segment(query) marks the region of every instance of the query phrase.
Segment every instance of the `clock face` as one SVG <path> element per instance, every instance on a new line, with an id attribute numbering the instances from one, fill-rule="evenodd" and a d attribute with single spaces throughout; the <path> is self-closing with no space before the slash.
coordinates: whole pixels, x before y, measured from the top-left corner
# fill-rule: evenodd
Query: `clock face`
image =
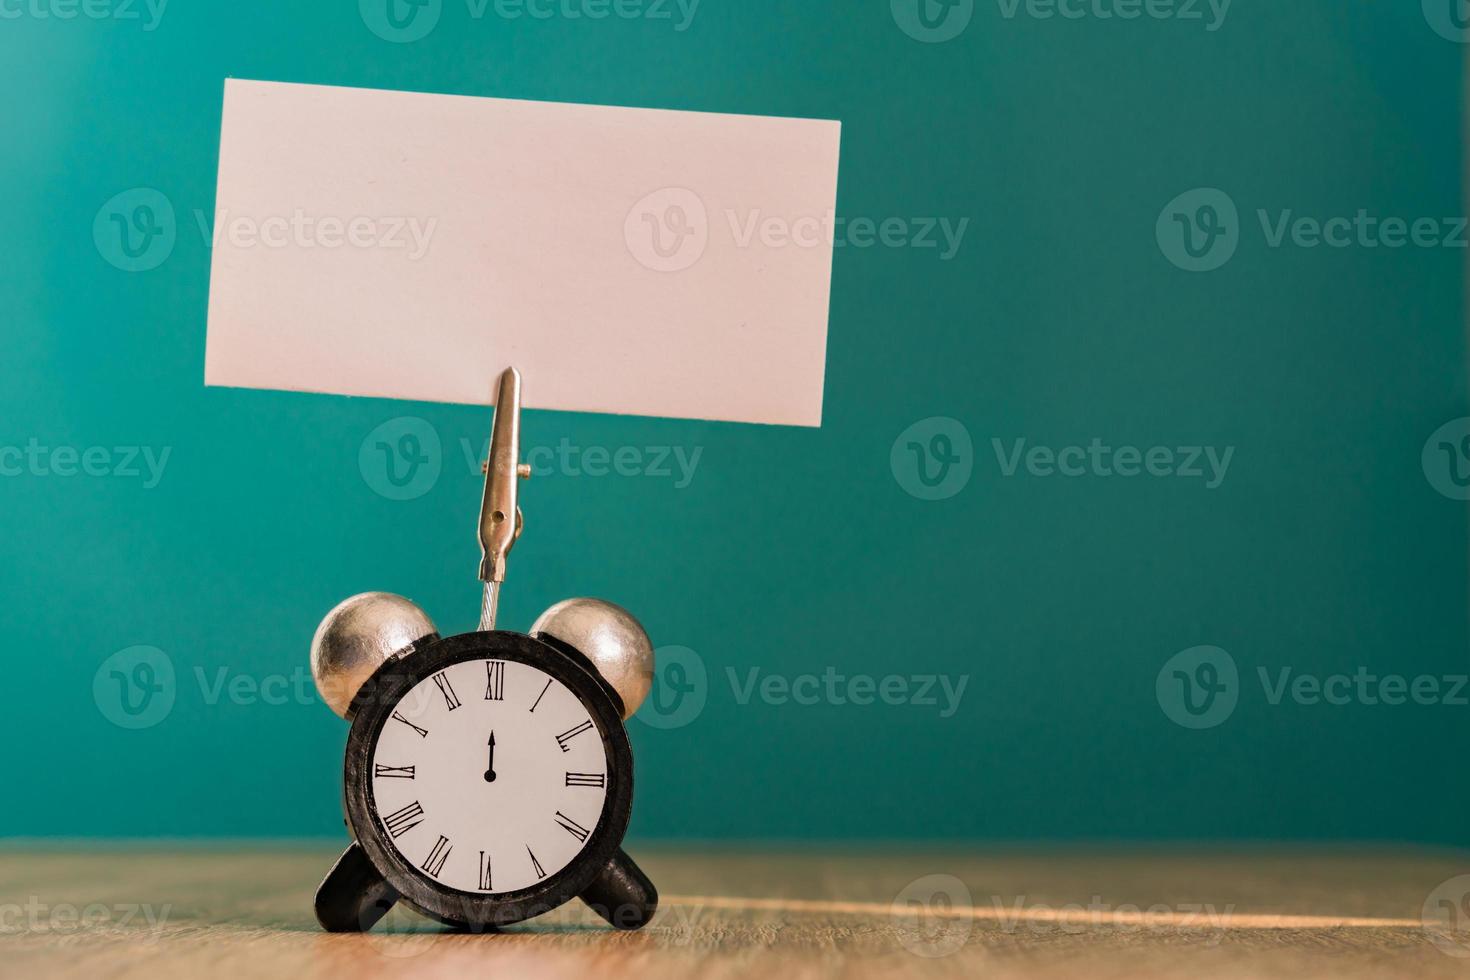
<path id="1" fill-rule="evenodd" d="M 541 669 L 512 660 L 471 659 L 451 664 L 408 689 L 382 723 L 370 759 L 370 799 L 385 839 L 411 867 L 442 885 L 465 892 L 496 895 L 533 887 L 569 865 L 583 850 L 601 820 L 609 783 L 608 750 L 589 710 L 566 685 Z"/>

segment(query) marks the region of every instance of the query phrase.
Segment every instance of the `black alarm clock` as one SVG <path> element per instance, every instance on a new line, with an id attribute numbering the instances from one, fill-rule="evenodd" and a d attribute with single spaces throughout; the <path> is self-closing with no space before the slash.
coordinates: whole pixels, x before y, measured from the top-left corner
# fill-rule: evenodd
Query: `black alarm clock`
<path id="1" fill-rule="evenodd" d="M 314 905 L 318 921 L 329 931 L 362 931 L 370 928 L 399 900 L 439 922 L 464 929 L 489 930 L 551 911 L 578 896 L 617 929 L 640 929 L 658 908 L 656 888 L 621 848 L 633 800 L 633 758 L 624 723 L 646 696 L 652 681 L 653 649 L 641 625 L 622 607 L 595 599 L 570 599 L 547 609 L 526 634 L 494 629 L 496 587 L 504 574 L 504 557 L 522 525 L 515 503 L 516 413 L 502 410 L 519 404 L 519 377 L 510 371 L 513 390 L 502 384 L 482 514 L 483 575 L 486 585 L 480 631 L 441 638 L 424 610 L 401 596 L 375 592 L 353 596 L 327 614 L 313 638 L 310 663 L 319 690 L 331 709 L 351 721 L 343 772 L 344 819 L 353 841 L 320 885 Z"/>

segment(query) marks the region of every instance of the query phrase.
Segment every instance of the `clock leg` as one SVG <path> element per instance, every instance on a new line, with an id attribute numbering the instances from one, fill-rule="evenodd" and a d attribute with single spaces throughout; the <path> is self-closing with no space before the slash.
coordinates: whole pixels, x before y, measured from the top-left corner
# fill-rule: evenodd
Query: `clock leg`
<path id="1" fill-rule="evenodd" d="M 658 898 L 655 886 L 626 853 L 620 849 L 580 896 L 589 907 L 616 928 L 630 930 L 641 928 L 651 920 L 657 908 Z"/>
<path id="2" fill-rule="evenodd" d="M 398 901 L 399 895 L 384 879 L 358 843 L 354 841 L 343 853 L 319 887 L 315 899 L 315 912 L 319 923 L 329 932 L 360 932 L 369 930 Z"/>

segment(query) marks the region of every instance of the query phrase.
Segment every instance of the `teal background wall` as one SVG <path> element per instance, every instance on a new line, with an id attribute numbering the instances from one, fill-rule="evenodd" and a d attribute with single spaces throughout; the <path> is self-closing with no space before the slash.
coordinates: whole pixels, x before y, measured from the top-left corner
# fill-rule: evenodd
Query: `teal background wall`
<path id="1" fill-rule="evenodd" d="M 1045 19 L 980 0 L 960 34 L 939 44 L 915 40 L 903 0 L 702 0 L 692 18 L 508 19 L 444 0 L 432 32 L 411 44 L 383 40 L 353 2 L 169 3 L 158 21 L 37 16 L 67 8 L 41 0 L 0 22 L 0 145 L 1 447 L 47 446 L 46 463 L 0 478 L 0 601 L 5 627 L 7 765 L 0 835 L 338 836 L 342 724 L 309 693 L 306 648 L 319 616 L 348 593 L 379 588 L 415 597 L 449 633 L 475 625 L 478 482 L 461 449 L 488 436 L 487 410 L 202 387 L 210 250 L 194 216 L 212 210 L 223 78 L 238 77 L 497 96 L 842 119 L 841 216 L 970 219 L 959 250 L 843 246 L 835 254 L 824 427 L 806 430 L 532 412 L 524 419 L 529 446 L 675 447 L 700 457 L 692 479 L 551 472 L 533 479 L 501 622 L 516 629 L 566 595 L 601 594 L 633 609 L 684 672 L 660 677 L 662 713 L 629 723 L 639 767 L 633 834 L 653 838 L 1370 839 L 1470 842 L 1459 753 L 1470 708 L 1457 704 L 1271 703 L 1258 675 L 1466 674 L 1466 505 L 1420 455 L 1436 428 L 1467 415 L 1462 248 L 1270 247 L 1255 212 L 1444 218 L 1461 215 L 1462 45 L 1434 29 L 1420 5 L 1237 1 L 1216 31 L 1204 19 Z M 992 443 L 1084 447 L 1096 438 L 1112 446 L 1235 447 L 1224 478 L 1005 475 Z M 957 705 L 794 703 L 742 694 L 752 670 L 791 678 L 841 674 L 969 676 Z M 1239 208 L 1234 258 L 1208 274 L 1176 268 L 1155 226 L 1169 201 L 1195 188 L 1219 188 Z M 114 194 L 154 188 L 174 207 L 174 249 L 156 269 L 124 272 L 93 239 L 93 223 Z M 421 417 L 441 439 L 440 476 L 413 500 L 390 500 L 358 454 L 376 427 Z M 1177 724 L 1170 657 L 1203 644 L 1226 650 L 1238 676 L 1203 729 Z M 943 500 L 922 499 L 901 432 L 937 415 L 971 438 Z M 107 447 L 170 452 L 161 478 L 62 475 L 55 447 Z M 163 651 L 175 680 L 130 716 L 110 673 L 146 681 L 118 652 L 140 645 Z"/>

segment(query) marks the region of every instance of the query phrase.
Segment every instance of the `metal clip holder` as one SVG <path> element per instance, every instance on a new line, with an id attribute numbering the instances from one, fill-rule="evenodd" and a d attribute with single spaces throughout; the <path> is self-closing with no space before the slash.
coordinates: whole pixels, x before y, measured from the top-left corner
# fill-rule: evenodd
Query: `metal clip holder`
<path id="1" fill-rule="evenodd" d="M 505 580 L 507 556 L 523 530 L 523 517 L 518 504 L 518 481 L 530 476 L 530 466 L 520 461 L 520 429 L 521 375 L 513 366 L 500 374 L 488 459 L 482 466 L 485 478 L 479 524 L 479 538 L 482 554 L 479 577 L 484 584 L 479 630 L 488 631 L 495 629 L 500 584 Z"/>

